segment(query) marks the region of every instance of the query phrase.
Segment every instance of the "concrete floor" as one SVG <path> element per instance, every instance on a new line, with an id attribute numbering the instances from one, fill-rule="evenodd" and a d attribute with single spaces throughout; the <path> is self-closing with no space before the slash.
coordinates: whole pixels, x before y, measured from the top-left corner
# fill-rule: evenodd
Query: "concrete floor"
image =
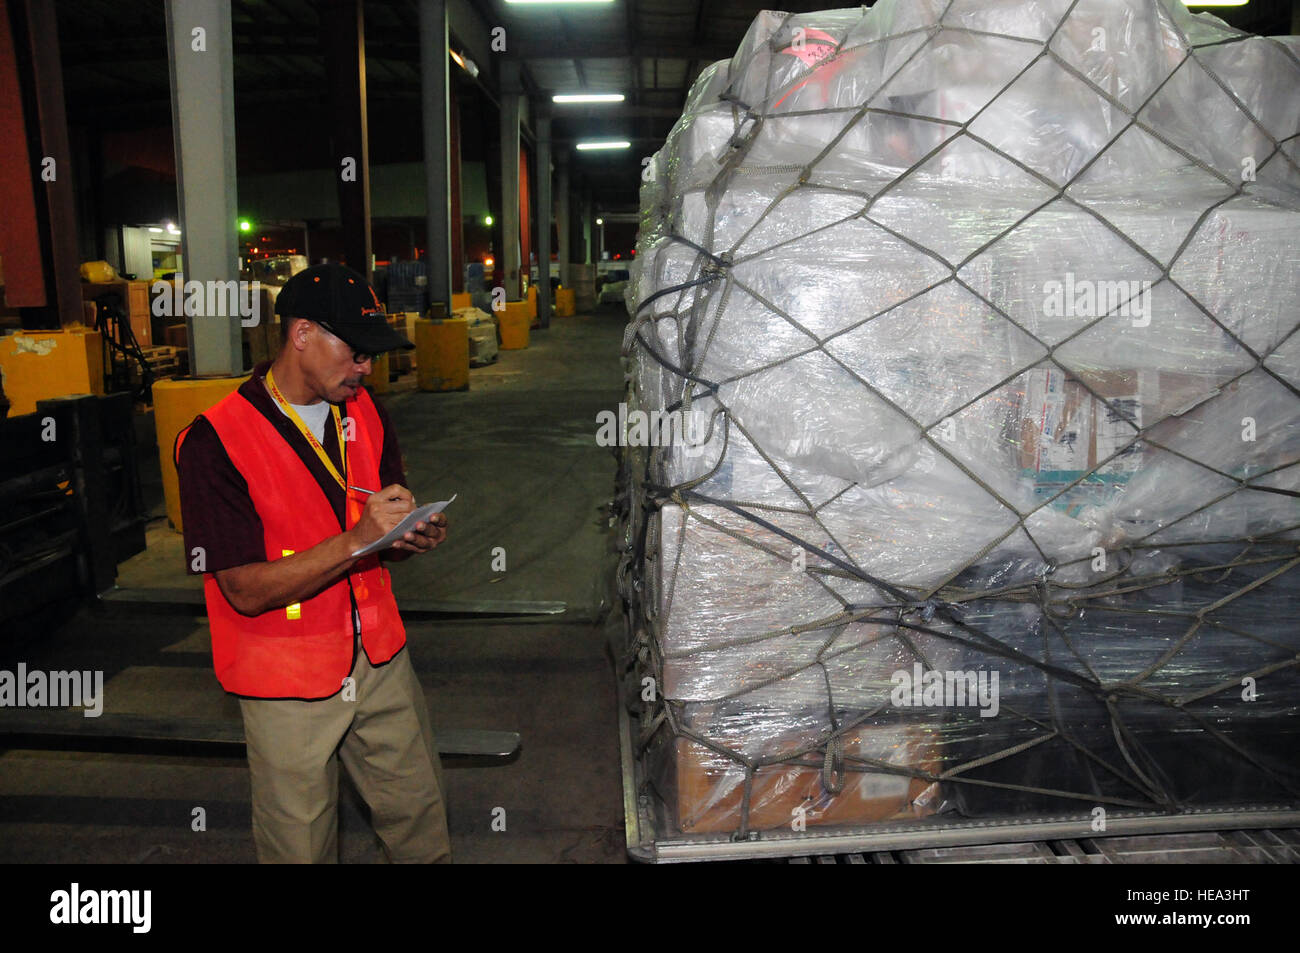
<path id="1" fill-rule="evenodd" d="M 428 697 L 435 727 L 518 730 L 524 742 L 510 763 L 486 763 L 453 757 L 444 759 L 454 857 L 457 862 L 622 862 L 625 858 L 610 633 L 622 624 L 614 608 L 612 534 L 607 515 L 616 466 L 611 450 L 595 445 L 596 414 L 623 399 L 619 348 L 626 314 L 612 310 L 554 321 L 549 331 L 534 330 L 529 350 L 502 352 L 496 365 L 471 371 L 471 390 L 453 394 L 421 394 L 408 379 L 383 398 L 397 427 L 411 487 L 420 503 L 459 494 L 449 510 L 449 539 L 433 553 L 393 568 L 400 605 L 445 600 L 546 600 L 566 603 L 563 615 L 522 619 L 425 619 L 408 623 L 409 650 Z M 252 862 L 248 775 L 240 749 L 135 747 L 109 752 L 16 748 L 0 751 L 0 862 Z M 222 692 L 212 673 L 207 624 L 191 611 L 113 603 L 84 611 L 54 632 L 13 634 L 0 649 L 0 669 L 103 669 L 106 713 L 239 720 L 237 702 Z M 119 567 L 118 586 L 127 591 L 201 589 L 200 578 L 184 576 L 182 538 L 168 527 L 152 462 L 147 489 L 155 498 L 146 551 Z M 373 862 L 379 851 L 355 796 L 345 789 L 341 814 L 340 858 L 346 862 Z M 494 807 L 506 808 L 506 831 L 490 829 Z M 195 806 L 206 811 L 207 831 L 190 829 Z M 506 571 L 491 568 L 496 547 L 505 550 Z"/>

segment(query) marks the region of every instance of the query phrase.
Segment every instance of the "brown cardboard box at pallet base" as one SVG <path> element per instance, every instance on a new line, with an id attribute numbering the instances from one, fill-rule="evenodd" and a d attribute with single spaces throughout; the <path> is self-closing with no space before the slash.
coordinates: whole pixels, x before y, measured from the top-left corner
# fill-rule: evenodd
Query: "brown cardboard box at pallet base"
<path id="1" fill-rule="evenodd" d="M 882 772 L 845 771 L 842 790 L 836 796 L 826 793 L 821 768 L 789 764 L 772 764 L 756 769 L 750 798 L 749 829 L 791 829 L 801 807 L 805 826 L 850 825 L 919 818 L 934 812 L 930 806 L 935 782 Z M 740 828 L 745 771 L 741 765 L 684 737 L 677 739 L 676 761 L 677 821 L 682 833 L 732 832 Z M 845 753 L 910 766 L 933 774 L 938 766 L 926 758 L 929 742 L 906 728 L 862 727 L 843 736 Z M 815 762 L 819 755 L 814 750 L 803 758 Z"/>

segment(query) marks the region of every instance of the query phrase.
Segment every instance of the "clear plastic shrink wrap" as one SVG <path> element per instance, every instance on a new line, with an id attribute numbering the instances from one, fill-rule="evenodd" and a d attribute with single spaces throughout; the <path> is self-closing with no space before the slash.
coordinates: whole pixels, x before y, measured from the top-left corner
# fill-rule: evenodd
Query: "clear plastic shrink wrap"
<path id="1" fill-rule="evenodd" d="M 706 833 L 1051 813 L 1299 803 L 1300 597 L 1300 39 L 1251 37 L 1171 0 L 880 0 L 871 8 L 757 16 L 734 58 L 705 69 L 642 188 L 641 232 L 628 295 L 629 408 L 688 420 L 665 445 L 627 447 L 628 554 L 621 574 L 635 638 L 629 656 L 641 694 L 645 777 L 667 831 Z"/>

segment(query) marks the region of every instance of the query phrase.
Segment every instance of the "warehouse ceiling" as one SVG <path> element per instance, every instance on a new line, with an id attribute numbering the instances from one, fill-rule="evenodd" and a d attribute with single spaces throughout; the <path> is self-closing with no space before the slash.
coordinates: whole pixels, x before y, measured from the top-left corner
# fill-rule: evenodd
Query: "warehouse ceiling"
<path id="1" fill-rule="evenodd" d="M 608 4 L 559 5 L 506 3 L 501 0 L 468 0 L 485 27 L 505 27 L 506 50 L 492 55 L 519 61 L 522 83 L 534 103 L 546 103 L 559 92 L 623 92 L 625 102 L 596 107 L 555 105 L 553 127 L 558 152 L 581 138 L 615 137 L 632 141 L 632 149 L 616 154 L 574 155 L 575 184 L 585 179 L 602 211 L 635 210 L 641 158 L 657 150 L 682 108 L 690 84 L 709 63 L 731 57 L 757 11 L 776 4 L 738 0 L 616 0 Z M 170 124 L 169 85 L 162 0 L 122 3 L 115 0 L 58 0 L 59 24 L 70 123 L 107 129 L 150 128 Z M 270 134 L 245 135 L 251 119 L 292 126 L 323 108 L 326 82 L 319 42 L 319 4 L 305 0 L 232 0 L 240 170 L 285 168 L 284 147 Z M 367 76 L 372 161 L 417 161 L 420 157 L 418 10 L 416 0 L 365 0 Z M 1265 34 L 1289 33 L 1293 0 L 1252 0 L 1245 6 L 1214 11 L 1236 27 Z M 454 69 L 459 94 L 470 100 L 467 114 L 486 114 L 496 96 L 495 64 L 479 63 L 480 79 Z M 824 0 L 799 0 L 780 4 L 785 11 L 800 12 L 845 5 Z M 297 130 L 294 142 L 311 141 L 308 130 Z M 471 42 L 466 37 L 453 37 L 453 48 Z M 485 134 L 496 135 L 490 119 Z"/>

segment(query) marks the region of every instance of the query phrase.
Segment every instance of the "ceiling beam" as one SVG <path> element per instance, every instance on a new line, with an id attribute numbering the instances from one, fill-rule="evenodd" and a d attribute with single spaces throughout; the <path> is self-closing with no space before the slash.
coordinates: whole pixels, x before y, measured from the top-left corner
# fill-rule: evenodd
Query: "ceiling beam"
<path id="1" fill-rule="evenodd" d="M 709 0 L 697 0 L 697 7 L 695 23 L 692 33 L 692 46 L 699 47 L 703 45 L 702 32 Z M 693 58 L 688 61 L 681 99 L 683 112 L 692 85 L 693 73 L 696 67 L 697 59 Z"/>
<path id="2" fill-rule="evenodd" d="M 630 105 L 634 108 L 640 105 L 640 59 L 632 55 L 628 60 L 630 87 Z M 629 47 L 633 46 L 637 33 L 636 0 L 624 0 L 626 31 L 625 41 Z M 638 125 L 636 121 L 637 117 L 627 112 L 621 113 L 631 119 L 635 130 Z"/>
<path id="3" fill-rule="evenodd" d="M 568 59 L 578 61 L 593 59 L 632 59 L 653 58 L 711 62 L 731 58 L 736 47 L 723 44 L 685 44 L 677 46 L 639 42 L 631 45 L 618 41 L 608 45 L 595 46 L 589 42 L 558 40 L 553 42 L 515 41 L 509 49 L 514 59 Z M 70 65 L 87 65 L 105 62 L 129 63 L 155 61 L 165 63 L 164 39 L 161 34 L 156 37 L 121 37 L 108 46 L 99 38 L 71 39 L 61 44 Z M 320 57 L 320 46 L 314 39 L 305 39 L 299 33 L 283 40 L 265 36 L 253 38 L 235 36 L 232 51 L 238 55 L 278 56 L 297 55 Z M 419 47 L 408 36 L 370 35 L 366 39 L 366 57 L 419 63 Z"/>
<path id="4" fill-rule="evenodd" d="M 301 23 L 301 19 L 300 15 L 286 9 L 279 0 L 266 0 L 269 6 L 279 13 L 285 20 L 285 25 L 292 27 Z M 258 22 L 260 16 L 254 15 L 253 18 L 254 22 Z"/>
<path id="5" fill-rule="evenodd" d="M 698 0 L 695 22 L 692 34 L 692 45 L 698 46 L 702 44 L 702 30 L 708 4 L 708 0 Z"/>
<path id="6" fill-rule="evenodd" d="M 675 43 L 643 38 L 631 43 L 602 40 L 598 46 L 589 41 L 554 38 L 542 41 L 530 39 L 516 42 L 510 51 L 517 57 L 526 59 L 569 58 L 600 59 L 635 57 L 641 58 L 654 57 L 672 59 L 704 59 L 711 61 L 731 58 L 735 53 L 738 42 Z"/>

